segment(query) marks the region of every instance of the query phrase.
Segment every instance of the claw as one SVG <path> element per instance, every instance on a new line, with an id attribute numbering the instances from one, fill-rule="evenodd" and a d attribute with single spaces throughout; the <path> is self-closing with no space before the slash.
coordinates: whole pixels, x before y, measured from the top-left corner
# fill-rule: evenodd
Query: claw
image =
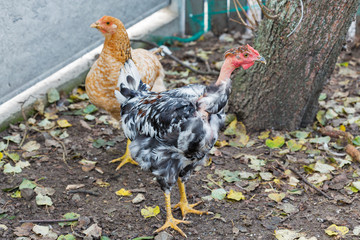
<path id="1" fill-rule="evenodd" d="M 164 230 L 169 227 L 170 227 L 179 232 L 183 237 L 187 238 L 186 234 L 177 226 L 177 224 L 182 223 L 186 224 L 190 224 L 192 222 L 188 221 L 187 221 L 176 219 L 172 216 L 171 216 L 169 217 L 168 217 L 164 225 L 156 230 L 154 233 L 158 233 Z"/>
<path id="2" fill-rule="evenodd" d="M 194 204 L 189 204 L 186 196 L 185 187 L 184 183 L 182 182 L 180 178 L 178 178 L 178 183 L 180 194 L 180 199 L 179 203 L 174 206 L 174 209 L 179 208 L 180 208 L 184 220 L 187 214 L 188 213 L 192 213 L 200 215 L 206 214 L 210 214 L 210 212 L 205 211 L 201 211 L 194 209 L 194 207 L 202 203 L 202 201 L 200 201 Z"/>
<path id="3" fill-rule="evenodd" d="M 186 201 L 180 201 L 179 203 L 174 206 L 174 209 L 180 208 L 184 220 L 186 216 L 189 212 L 190 213 L 201 215 L 206 214 L 210 214 L 210 212 L 204 211 L 202 211 L 194 209 L 194 207 L 202 203 L 202 201 L 200 201 L 194 204 L 188 204 L 188 202 Z"/>
<path id="4" fill-rule="evenodd" d="M 165 224 L 161 227 L 154 231 L 154 233 L 157 233 L 162 231 L 169 227 L 170 227 L 179 232 L 183 237 L 187 238 L 186 234 L 177 226 L 180 223 L 189 224 L 192 222 L 176 219 L 174 218 L 172 214 L 171 204 L 170 197 L 170 193 L 166 193 L 166 191 L 164 194 L 165 198 L 166 216 L 166 220 Z"/>
<path id="5" fill-rule="evenodd" d="M 114 163 L 120 161 L 121 161 L 121 162 L 116 169 L 116 171 L 120 169 L 121 167 L 127 163 L 132 163 L 130 164 L 138 165 L 138 163 L 133 160 L 131 156 L 131 154 L 129 148 L 129 144 L 131 143 L 129 139 L 127 142 L 127 144 L 126 151 L 124 155 L 122 157 L 115 159 L 111 160 L 110 163 Z"/>

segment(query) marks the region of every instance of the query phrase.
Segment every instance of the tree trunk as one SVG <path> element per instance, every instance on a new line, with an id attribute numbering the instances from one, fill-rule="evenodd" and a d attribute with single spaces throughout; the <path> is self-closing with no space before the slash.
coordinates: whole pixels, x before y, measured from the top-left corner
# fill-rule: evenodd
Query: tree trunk
<path id="1" fill-rule="evenodd" d="M 256 64 L 246 71 L 241 70 L 233 79 L 233 92 L 230 101 L 230 110 L 236 113 L 249 129 L 253 130 L 270 129 L 270 128 L 291 130 L 312 123 L 318 108 L 318 97 L 322 90 L 324 84 L 334 70 L 337 58 L 345 41 L 348 28 L 359 5 L 360 0 L 303 0 L 304 6 L 304 17 L 298 28 L 291 36 L 286 37 L 295 27 L 301 17 L 301 9 L 300 0 L 268 0 L 268 7 L 281 15 L 275 20 L 265 19 L 260 25 L 255 39 L 254 46 L 267 61 L 267 65 Z"/>

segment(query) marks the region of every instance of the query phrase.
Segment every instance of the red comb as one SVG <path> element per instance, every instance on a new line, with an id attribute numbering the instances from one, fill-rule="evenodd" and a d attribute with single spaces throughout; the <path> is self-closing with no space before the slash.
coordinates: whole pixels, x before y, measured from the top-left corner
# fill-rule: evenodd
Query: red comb
<path id="1" fill-rule="evenodd" d="M 258 51 L 253 48 L 248 44 L 246 45 L 249 50 L 253 52 L 257 55 L 259 55 Z"/>

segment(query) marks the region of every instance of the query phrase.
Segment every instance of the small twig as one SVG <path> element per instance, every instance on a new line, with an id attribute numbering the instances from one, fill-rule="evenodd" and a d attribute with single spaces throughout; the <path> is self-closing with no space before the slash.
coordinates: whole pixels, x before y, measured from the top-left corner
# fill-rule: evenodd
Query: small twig
<path id="1" fill-rule="evenodd" d="M 252 21 L 247 13 L 240 2 L 237 0 L 235 0 L 241 9 L 245 17 L 253 27 L 257 25 Z M 234 1 L 235 8 L 236 8 L 237 10 L 237 6 Z M 239 17 L 240 15 L 238 11 L 238 9 L 237 11 Z"/>
<path id="2" fill-rule="evenodd" d="M 67 157 L 67 153 L 65 144 L 58 138 L 49 133 L 49 135 L 57 141 L 62 146 L 63 150 L 63 160 L 66 165 L 71 169 L 71 168 L 68 164 L 66 159 Z"/>
<path id="3" fill-rule="evenodd" d="M 286 221 L 297 214 L 298 213 L 301 211 L 298 211 L 294 213 L 290 215 L 289 215 L 283 219 L 279 221 L 281 222 L 279 223 L 282 223 Z"/>
<path id="4" fill-rule="evenodd" d="M 71 222 L 78 221 L 78 218 L 73 218 L 75 219 L 58 219 L 42 220 L 21 220 L 18 222 L 23 223 L 52 223 L 67 222 Z"/>
<path id="5" fill-rule="evenodd" d="M 299 26 L 302 21 L 303 17 L 304 11 L 303 1 L 301 0 L 299 0 L 301 4 L 301 16 L 299 21 L 296 26 L 292 31 L 293 32 L 290 32 L 287 36 L 287 38 L 291 36 L 296 30 Z"/>
<path id="6" fill-rule="evenodd" d="M 21 112 L 25 122 L 25 128 L 23 137 L 19 145 L 20 148 L 23 144 L 27 136 L 28 131 L 29 127 L 29 126 L 25 112 L 24 107 L 23 109 L 23 105 L 24 105 L 26 101 L 24 101 L 21 105 Z"/>
<path id="7" fill-rule="evenodd" d="M 243 23 L 231 18 L 229 18 L 229 20 L 237 23 L 241 25 L 243 25 L 247 28 L 252 29 L 250 30 L 254 30 L 256 29 L 248 25 Z"/>
<path id="8" fill-rule="evenodd" d="M 316 187 L 312 184 L 296 170 L 294 168 L 290 167 L 287 168 L 289 169 L 295 174 L 306 184 L 327 198 L 331 200 L 333 199 L 332 197 L 328 195 L 324 192 L 318 188 Z"/>
<path id="9" fill-rule="evenodd" d="M 99 193 L 88 190 L 80 189 L 76 189 L 74 190 L 69 190 L 68 193 L 83 193 L 92 195 L 97 196 L 101 195 Z"/>
<path id="10" fill-rule="evenodd" d="M 206 178 L 216 185 L 221 188 L 223 188 L 221 185 L 216 182 L 211 178 Z"/>
<path id="11" fill-rule="evenodd" d="M 270 12 L 274 12 L 274 10 L 270 9 L 267 7 L 265 6 L 267 5 L 262 5 L 262 7 L 266 10 Z"/>
<path id="12" fill-rule="evenodd" d="M 205 75 L 219 75 L 219 72 L 214 71 L 210 72 L 206 72 L 197 70 L 182 62 L 181 60 L 174 56 L 165 52 L 163 52 L 164 54 L 173 60 L 178 63 L 182 66 L 198 74 Z M 154 47 L 160 47 L 157 44 L 149 41 L 138 39 L 131 39 L 131 41 L 138 42 L 142 42 L 150 45 Z"/>
<path id="13" fill-rule="evenodd" d="M 261 10 L 264 15 L 265 16 L 269 19 L 275 19 L 279 17 L 279 14 L 275 15 L 271 15 L 266 12 L 265 9 L 269 11 L 269 9 L 265 6 L 261 4 L 260 0 L 256 0 L 261 9 Z"/>
<path id="14" fill-rule="evenodd" d="M 243 18 L 242 18 L 237 6 L 235 0 L 233 0 L 233 4 L 234 3 L 237 14 L 241 22 L 238 21 L 231 18 L 229 19 L 232 21 L 240 24 L 243 25 L 248 28 L 252 30 L 255 30 L 255 28 L 247 24 L 246 23 Z"/>
<path id="15" fill-rule="evenodd" d="M 204 61 L 208 72 L 212 71 L 211 70 L 209 63 L 206 59 L 205 61 Z"/>
<path id="16" fill-rule="evenodd" d="M 66 159 L 67 157 L 67 153 L 65 144 L 58 138 L 54 136 L 48 132 L 46 131 L 42 131 L 36 128 L 31 128 L 35 131 L 39 132 L 43 133 L 41 132 L 46 132 L 48 134 L 59 143 L 60 143 L 61 147 L 62 145 L 63 151 L 63 160 L 68 167 L 68 168 L 72 169 L 73 168 L 69 166 Z"/>
<path id="17" fill-rule="evenodd" d="M 166 56 L 167 56 L 171 58 L 173 60 L 178 63 L 182 66 L 189 69 L 190 70 L 198 74 L 205 75 L 217 75 L 215 76 L 219 75 L 219 72 L 214 71 L 210 72 L 200 71 L 193 68 L 184 63 L 180 60 L 174 56 L 172 55 L 166 54 L 165 52 Z"/>

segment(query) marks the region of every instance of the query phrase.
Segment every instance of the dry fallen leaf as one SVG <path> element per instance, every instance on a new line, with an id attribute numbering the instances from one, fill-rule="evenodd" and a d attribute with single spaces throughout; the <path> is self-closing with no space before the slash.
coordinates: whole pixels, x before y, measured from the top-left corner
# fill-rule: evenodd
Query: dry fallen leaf
<path id="1" fill-rule="evenodd" d="M 44 205 L 48 206 L 52 206 L 53 204 L 53 203 L 50 197 L 42 195 L 43 194 L 38 194 L 36 197 L 36 204 L 40 206 Z"/>
<path id="2" fill-rule="evenodd" d="M 133 198 L 132 203 L 136 204 L 141 202 L 145 200 L 145 196 L 143 194 L 139 193 L 138 193 L 134 199 Z"/>
<path id="3" fill-rule="evenodd" d="M 329 235 L 330 236 L 338 235 L 341 236 L 345 236 L 349 231 L 349 229 L 345 226 L 338 226 L 334 224 L 332 224 L 332 225 L 328 227 L 325 231 L 325 233 Z"/>
<path id="4" fill-rule="evenodd" d="M 95 184 L 99 185 L 101 187 L 109 187 L 110 185 L 110 183 L 106 182 L 105 182 L 101 179 L 96 179 Z"/>
<path id="5" fill-rule="evenodd" d="M 90 227 L 83 231 L 83 232 L 86 236 L 90 236 L 95 238 L 99 238 L 101 236 L 102 232 L 102 228 L 101 228 L 95 223 L 90 226 Z"/>
<path id="6" fill-rule="evenodd" d="M 25 236 L 23 237 L 25 237 L 30 235 L 31 231 L 34 226 L 34 224 L 32 223 L 24 223 L 20 226 L 15 228 L 14 234 L 19 237 Z"/>
<path id="7" fill-rule="evenodd" d="M 35 188 L 34 191 L 38 194 L 52 196 L 56 192 L 54 188 L 48 187 L 39 187 L 39 186 Z"/>
<path id="8" fill-rule="evenodd" d="M 269 138 L 270 131 L 263 131 L 265 132 L 261 132 L 259 136 L 257 137 L 262 140 L 265 139 Z"/>
<path id="9" fill-rule="evenodd" d="M 160 209 L 159 206 L 155 206 L 154 208 L 145 206 L 145 208 L 143 209 L 141 209 L 141 215 L 145 218 L 153 217 L 159 214 L 160 213 Z"/>
<path id="10" fill-rule="evenodd" d="M 300 233 L 297 231 L 295 231 L 287 229 L 278 229 L 280 230 L 275 230 L 275 235 L 276 239 L 281 240 L 292 240 L 299 239 L 299 237 L 302 237 L 306 235 L 304 233 Z"/>
<path id="11" fill-rule="evenodd" d="M 221 148 L 229 145 L 229 144 L 226 140 L 220 141 L 218 140 L 215 144 L 215 146 Z"/>
<path id="12" fill-rule="evenodd" d="M 58 118 L 58 114 L 57 116 L 56 113 L 52 112 L 46 112 L 44 115 L 45 118 L 49 120 L 54 120 Z"/>
<path id="13" fill-rule="evenodd" d="M 271 141 L 271 139 L 267 139 L 265 143 L 266 145 L 267 146 L 272 149 L 280 148 L 284 145 L 285 141 L 284 137 L 280 136 L 278 136 L 274 137 Z"/>
<path id="14" fill-rule="evenodd" d="M 270 193 L 268 196 L 269 198 L 279 203 L 285 198 L 286 194 L 284 193 Z"/>
<path id="15" fill-rule="evenodd" d="M 127 190 L 126 190 L 123 188 L 119 189 L 121 190 L 116 191 L 116 195 L 121 196 L 131 196 L 132 195 L 131 191 Z"/>
<path id="16" fill-rule="evenodd" d="M 35 226 L 32 229 L 36 234 L 44 236 L 48 234 L 50 229 L 48 226 L 33 225 Z"/>
<path id="17" fill-rule="evenodd" d="M 227 198 L 233 200 L 239 201 L 241 200 L 245 200 L 245 196 L 241 193 L 243 192 L 238 192 L 231 189 L 227 195 Z"/>
<path id="18" fill-rule="evenodd" d="M 28 142 L 24 145 L 22 147 L 23 150 L 30 152 L 40 149 L 41 145 L 38 142 L 34 141 L 30 141 Z"/>
<path id="19" fill-rule="evenodd" d="M 85 186 L 85 184 L 71 184 L 66 186 L 66 191 L 77 189 L 81 188 Z"/>
<path id="20" fill-rule="evenodd" d="M 65 119 L 60 119 L 62 120 L 57 120 L 57 124 L 62 128 L 71 127 L 72 125 Z"/>
<path id="21" fill-rule="evenodd" d="M 92 161 L 84 159 L 83 159 L 78 163 L 84 166 L 82 166 L 82 170 L 85 172 L 88 172 L 95 168 L 96 163 L 97 163 L 96 161 Z"/>
<path id="22" fill-rule="evenodd" d="M 91 128 L 88 123 L 87 124 L 84 120 L 80 120 L 80 125 L 85 128 L 89 130 L 91 130 Z"/>

